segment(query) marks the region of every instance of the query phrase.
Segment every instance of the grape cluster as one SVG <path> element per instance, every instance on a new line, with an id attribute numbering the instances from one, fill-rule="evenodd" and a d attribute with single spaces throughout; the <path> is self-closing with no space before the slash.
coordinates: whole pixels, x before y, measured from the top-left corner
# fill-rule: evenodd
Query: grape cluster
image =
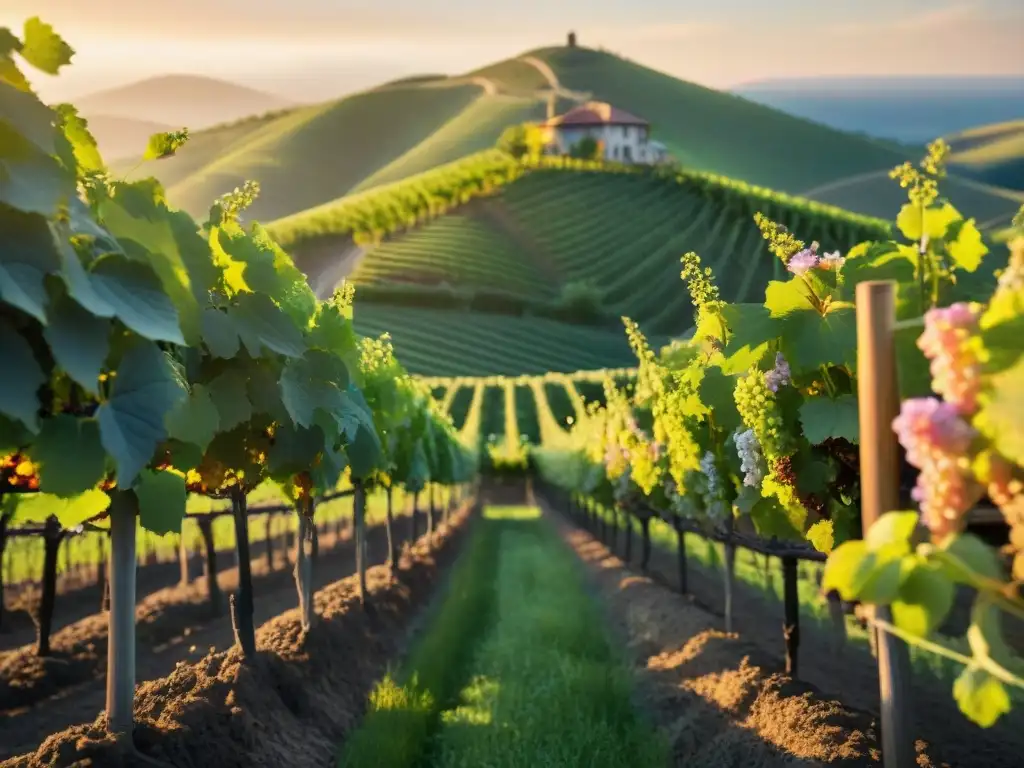
<path id="1" fill-rule="evenodd" d="M 739 379 L 734 390 L 734 397 L 738 412 L 744 424 L 754 432 L 767 460 L 771 460 L 784 454 L 786 441 L 782 431 L 783 421 L 773 392 L 766 383 L 764 374 L 755 369 Z"/>
<path id="2" fill-rule="evenodd" d="M 26 457 L 18 452 L 4 457 L 0 457 L 0 477 L 9 488 L 15 491 L 36 491 L 39 487 L 39 479 L 36 466 Z"/>
<path id="3" fill-rule="evenodd" d="M 780 387 L 791 384 L 791 368 L 783 355 L 780 351 L 776 356 L 775 364 L 772 370 L 765 373 L 765 383 L 768 389 L 773 393 L 777 393 Z"/>
<path id="4" fill-rule="evenodd" d="M 911 497 L 919 504 L 925 524 L 937 539 L 963 529 L 965 512 L 981 497 L 982 488 L 974 479 L 967 454 L 976 432 L 960 415 L 954 405 L 930 397 L 911 399 L 903 402 L 899 416 L 893 421 L 893 428 L 905 450 L 908 463 L 921 470 Z"/>
<path id="5" fill-rule="evenodd" d="M 741 469 L 744 473 L 744 485 L 755 488 L 759 488 L 764 477 L 766 469 L 761 447 L 752 428 L 741 432 L 737 432 L 734 437 L 734 441 L 741 464 Z"/>
<path id="6" fill-rule="evenodd" d="M 924 316 L 925 329 L 916 344 L 929 359 L 934 391 L 939 394 L 961 414 L 971 414 L 976 408 L 980 384 L 981 362 L 972 339 L 978 325 L 981 309 L 979 304 L 960 302 L 945 308 L 930 309 Z"/>

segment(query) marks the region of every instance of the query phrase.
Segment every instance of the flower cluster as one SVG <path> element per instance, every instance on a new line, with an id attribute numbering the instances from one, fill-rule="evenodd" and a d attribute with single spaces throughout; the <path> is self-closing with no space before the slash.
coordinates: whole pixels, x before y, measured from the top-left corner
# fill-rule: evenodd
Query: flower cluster
<path id="1" fill-rule="evenodd" d="M 934 536 L 939 539 L 962 529 L 966 511 L 980 498 L 982 489 L 973 476 L 967 454 L 976 432 L 962 417 L 954 405 L 930 397 L 911 399 L 903 402 L 899 416 L 893 421 L 893 428 L 906 451 L 907 461 L 920 471 L 912 496 L 919 504 L 924 522 Z"/>
<path id="2" fill-rule="evenodd" d="M 971 340 L 977 330 L 981 309 L 981 305 L 961 302 L 946 308 L 930 309 L 924 316 L 925 329 L 916 344 L 929 359 L 934 391 L 940 395 L 961 414 L 971 414 L 976 408 L 980 384 L 981 362 Z"/>
<path id="3" fill-rule="evenodd" d="M 846 261 L 838 251 L 822 255 L 818 254 L 819 243 L 812 242 L 811 246 L 793 255 L 787 264 L 788 271 L 795 275 L 803 275 L 815 268 L 828 271 L 837 271 Z"/>

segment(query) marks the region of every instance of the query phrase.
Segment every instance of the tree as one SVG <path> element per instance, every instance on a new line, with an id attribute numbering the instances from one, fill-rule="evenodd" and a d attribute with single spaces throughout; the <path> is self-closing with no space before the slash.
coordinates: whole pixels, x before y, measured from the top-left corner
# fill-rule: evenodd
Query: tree
<path id="1" fill-rule="evenodd" d="M 602 158 L 604 153 L 603 142 L 600 141 L 590 136 L 586 136 L 574 145 L 570 153 L 570 156 L 577 159 L 590 160 L 598 160 Z"/>
<path id="2" fill-rule="evenodd" d="M 543 150 L 545 142 L 543 132 L 540 126 L 532 123 L 524 123 L 507 127 L 498 139 L 496 147 L 518 159 L 539 157 Z"/>

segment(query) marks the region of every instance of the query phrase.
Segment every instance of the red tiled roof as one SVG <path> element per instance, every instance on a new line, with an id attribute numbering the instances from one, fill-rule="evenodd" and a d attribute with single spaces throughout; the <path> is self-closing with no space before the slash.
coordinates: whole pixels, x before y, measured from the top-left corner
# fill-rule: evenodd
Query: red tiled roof
<path id="1" fill-rule="evenodd" d="M 634 115 L 603 102 L 590 102 L 581 106 L 577 107 L 562 115 L 553 118 L 546 123 L 547 126 L 627 125 L 648 126 L 648 122 Z"/>

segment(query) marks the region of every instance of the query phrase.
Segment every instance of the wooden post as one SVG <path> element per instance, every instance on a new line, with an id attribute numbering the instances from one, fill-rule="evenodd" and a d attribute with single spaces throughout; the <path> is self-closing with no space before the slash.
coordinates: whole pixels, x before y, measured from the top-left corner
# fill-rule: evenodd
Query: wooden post
<path id="1" fill-rule="evenodd" d="M 785 645 L 785 672 L 793 677 L 798 677 L 798 657 L 800 633 L 799 628 L 798 568 L 797 560 L 791 557 L 782 558 L 784 586 L 784 621 L 783 630 Z"/>
<path id="2" fill-rule="evenodd" d="M 650 529 L 650 517 L 646 515 L 641 519 L 642 535 L 642 547 L 641 570 L 644 574 L 648 573 L 651 550 Z"/>
<path id="3" fill-rule="evenodd" d="M 676 527 L 678 550 L 678 568 L 679 590 L 683 594 L 688 594 L 687 552 L 686 551 L 686 533 L 677 520 Z"/>
<path id="4" fill-rule="evenodd" d="M 725 601 L 724 610 L 725 632 L 734 632 L 733 612 L 733 604 L 736 550 L 732 537 L 734 522 L 730 514 L 726 524 L 726 540 L 724 546 L 725 561 L 724 566 L 724 595 Z M 713 545 L 709 541 L 709 547 Z"/>
<path id="5" fill-rule="evenodd" d="M 867 281 L 856 285 L 856 300 L 858 383 L 862 528 L 865 533 L 882 514 L 899 508 L 899 456 L 892 423 L 899 410 L 894 330 L 895 318 L 895 284 L 889 281 Z M 909 655 L 906 645 L 898 638 L 882 631 L 876 636 L 881 712 L 880 723 L 884 768 L 909 768 L 916 763 L 909 721 L 910 695 Z M 880 620 L 892 620 L 888 605 L 872 608 L 873 615 Z"/>
<path id="6" fill-rule="evenodd" d="M 628 565 L 631 559 L 632 549 L 633 525 L 631 516 L 627 515 L 625 536 L 624 557 L 624 562 Z"/>

